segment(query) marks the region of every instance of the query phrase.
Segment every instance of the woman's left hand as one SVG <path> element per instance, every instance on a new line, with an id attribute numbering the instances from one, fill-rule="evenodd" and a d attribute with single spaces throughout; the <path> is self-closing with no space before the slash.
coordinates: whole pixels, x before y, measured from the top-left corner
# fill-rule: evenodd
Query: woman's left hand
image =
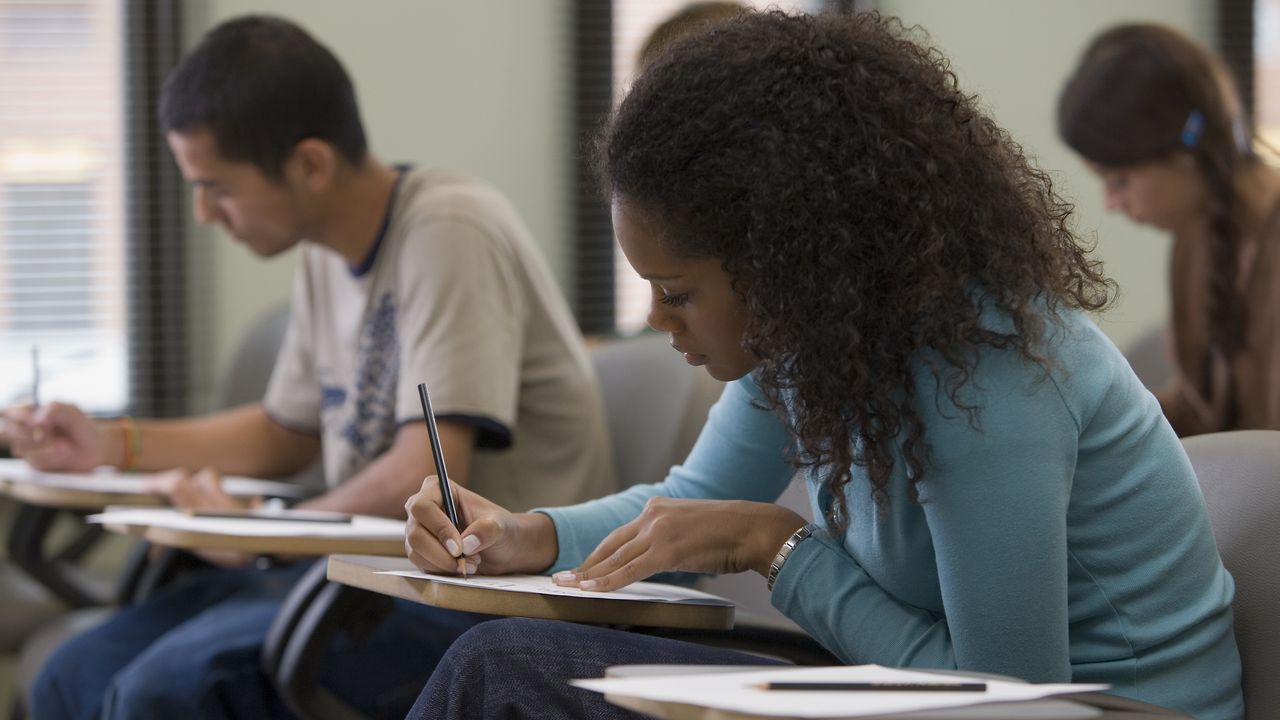
<path id="1" fill-rule="evenodd" d="M 615 530 L 575 569 L 555 574 L 552 579 L 559 585 L 576 586 L 583 590 L 604 591 L 614 590 L 662 572 L 677 571 L 723 574 L 753 570 L 765 576 L 778 550 L 794 531 L 805 524 L 805 519 L 791 510 L 774 504 L 743 501 L 694 500 L 652 497 L 637 518 Z"/>

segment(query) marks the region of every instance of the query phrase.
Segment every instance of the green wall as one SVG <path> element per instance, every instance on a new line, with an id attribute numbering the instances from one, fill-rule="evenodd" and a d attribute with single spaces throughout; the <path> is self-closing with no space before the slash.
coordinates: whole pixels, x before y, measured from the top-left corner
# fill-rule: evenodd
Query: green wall
<path id="1" fill-rule="evenodd" d="M 244 12 L 272 12 L 298 21 L 339 54 L 355 80 L 374 151 L 382 158 L 464 170 L 487 178 L 509 193 L 529 223 L 563 282 L 567 277 L 570 248 L 567 162 L 573 151 L 565 126 L 569 119 L 569 3 L 565 0 L 369 0 L 359 3 L 334 0 L 207 0 L 188 4 L 188 44 L 217 22 Z M 1054 178 L 1063 194 L 1078 203 L 1077 230 L 1097 239 L 1098 251 L 1123 289 L 1120 302 L 1101 324 L 1122 349 L 1148 328 L 1161 323 L 1167 310 L 1166 271 L 1169 246 L 1165 237 L 1102 211 L 1100 186 L 1056 138 L 1052 117 L 1059 87 L 1088 38 L 1104 27 L 1123 20 L 1152 19 L 1172 24 L 1209 43 L 1214 35 L 1213 4 L 1204 0 L 979 0 L 879 0 L 881 10 L 923 27 L 950 58 L 964 88 L 977 93 L 993 114 Z M 264 309 L 287 298 L 295 255 L 263 262 L 227 241 L 218 230 L 202 229 L 193 234 L 193 293 L 198 305 L 193 320 L 200 391 L 206 393 L 246 325 Z"/>

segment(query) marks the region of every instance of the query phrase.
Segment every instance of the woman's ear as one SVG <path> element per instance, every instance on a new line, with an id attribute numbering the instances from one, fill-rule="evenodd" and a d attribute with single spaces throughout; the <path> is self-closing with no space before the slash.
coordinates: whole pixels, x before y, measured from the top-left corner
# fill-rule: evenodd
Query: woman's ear
<path id="1" fill-rule="evenodd" d="M 285 164 L 285 175 L 287 179 L 313 193 L 320 193 L 329 187 L 333 180 L 337 167 L 336 150 L 331 144 L 319 139 L 307 138 L 297 144 Z"/>

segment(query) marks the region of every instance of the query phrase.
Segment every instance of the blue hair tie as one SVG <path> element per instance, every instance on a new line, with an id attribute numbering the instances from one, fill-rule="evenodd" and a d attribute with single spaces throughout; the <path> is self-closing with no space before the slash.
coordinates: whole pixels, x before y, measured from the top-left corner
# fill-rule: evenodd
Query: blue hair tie
<path id="1" fill-rule="evenodd" d="M 1204 128 L 1205 120 L 1204 115 L 1198 110 L 1192 110 L 1189 114 L 1180 135 L 1181 143 L 1188 148 L 1195 148 L 1200 140 Z"/>

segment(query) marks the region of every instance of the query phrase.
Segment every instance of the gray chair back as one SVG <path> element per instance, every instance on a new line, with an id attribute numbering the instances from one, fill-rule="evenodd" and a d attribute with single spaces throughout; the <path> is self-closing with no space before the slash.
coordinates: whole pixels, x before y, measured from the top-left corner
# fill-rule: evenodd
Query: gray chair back
<path id="1" fill-rule="evenodd" d="M 1275 677 L 1280 661 L 1280 537 L 1280 431 L 1249 430 L 1188 437 L 1182 440 L 1194 467 L 1204 495 L 1219 552 L 1237 587 L 1233 606 L 1236 638 L 1241 655 L 1246 716 L 1250 720 L 1280 718 L 1280 684 Z"/>
<path id="2" fill-rule="evenodd" d="M 1155 390 L 1164 386 L 1172 378 L 1172 366 L 1166 351 L 1165 342 L 1166 327 L 1158 326 L 1146 331 L 1124 351 L 1124 355 L 1137 376 L 1149 390 Z"/>
<path id="3" fill-rule="evenodd" d="M 228 408 L 259 401 L 264 397 L 289 321 L 289 305 L 285 303 L 265 311 L 255 319 L 239 340 L 229 365 L 217 382 L 215 393 L 217 407 Z"/>
<path id="4" fill-rule="evenodd" d="M 596 373 L 601 385 L 607 422 L 619 487 L 662 481 L 671 466 L 683 461 L 696 440 L 710 409 L 723 390 L 723 384 L 713 379 L 703 370 L 689 366 L 670 346 L 666 336 L 650 333 L 630 338 L 606 341 L 595 348 L 592 353 Z"/>

